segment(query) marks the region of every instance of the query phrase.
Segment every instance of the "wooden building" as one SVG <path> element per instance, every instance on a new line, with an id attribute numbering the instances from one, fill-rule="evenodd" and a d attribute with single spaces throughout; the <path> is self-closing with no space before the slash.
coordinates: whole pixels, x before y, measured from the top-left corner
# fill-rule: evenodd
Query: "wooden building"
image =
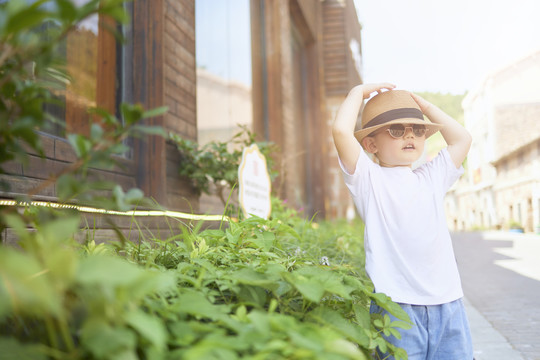
<path id="1" fill-rule="evenodd" d="M 281 151 L 277 155 L 281 175 L 274 185 L 275 192 L 296 206 L 305 208 L 307 215 L 343 216 L 350 202 L 338 169 L 330 129 L 337 107 L 352 86 L 362 81 L 360 74 L 361 54 L 360 27 L 352 0 L 245 0 L 249 7 L 251 46 L 251 96 L 254 130 L 261 138 L 277 143 Z M 136 0 L 126 4 L 126 9 L 132 16 L 132 21 L 122 28 L 129 42 L 119 45 L 111 35 L 97 27 L 97 18 L 94 24 L 84 24 L 68 38 L 65 55 L 68 66 L 74 73 L 74 82 L 58 95 L 66 106 L 48 110 L 65 119 L 69 131 L 87 133 L 92 119 L 86 112 L 86 107 L 97 105 L 116 113 L 122 101 L 141 103 L 147 109 L 167 105 L 167 114 L 146 121 L 150 125 L 157 125 L 188 139 L 198 140 L 196 25 L 196 0 Z M 115 181 L 125 188 L 137 187 L 168 209 L 198 213 L 200 205 L 188 180 L 179 176 L 180 157 L 174 144 L 161 137 L 154 136 L 144 140 L 134 140 L 128 143 L 130 150 L 120 160 L 124 166 L 110 171 L 95 170 L 93 176 Z M 59 171 L 74 161 L 74 154 L 66 140 L 54 130 L 40 134 L 45 148 L 45 158 L 34 155 L 27 166 L 11 162 L 2 177 L 12 185 L 10 192 L 1 194 L 4 199 L 32 190 L 51 174 Z M 38 192 L 36 199 L 55 201 L 57 191 L 53 186 Z"/>

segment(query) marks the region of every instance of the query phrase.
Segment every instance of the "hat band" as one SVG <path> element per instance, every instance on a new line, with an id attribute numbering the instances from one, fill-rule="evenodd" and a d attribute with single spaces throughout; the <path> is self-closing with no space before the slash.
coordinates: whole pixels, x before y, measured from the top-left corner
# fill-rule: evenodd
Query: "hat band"
<path id="1" fill-rule="evenodd" d="M 363 128 L 363 129 L 383 124 L 393 120 L 404 118 L 416 118 L 424 121 L 423 113 L 419 109 L 413 108 L 402 108 L 398 109 L 394 109 L 380 114 L 369 121 Z"/>

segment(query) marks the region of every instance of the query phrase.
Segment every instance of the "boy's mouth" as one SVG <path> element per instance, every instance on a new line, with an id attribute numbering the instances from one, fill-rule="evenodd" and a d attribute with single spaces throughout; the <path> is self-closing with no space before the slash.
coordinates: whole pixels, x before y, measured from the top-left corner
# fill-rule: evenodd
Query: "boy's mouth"
<path id="1" fill-rule="evenodd" d="M 414 150 L 415 148 L 414 144 L 409 144 L 404 147 L 403 146 L 403 150 Z"/>

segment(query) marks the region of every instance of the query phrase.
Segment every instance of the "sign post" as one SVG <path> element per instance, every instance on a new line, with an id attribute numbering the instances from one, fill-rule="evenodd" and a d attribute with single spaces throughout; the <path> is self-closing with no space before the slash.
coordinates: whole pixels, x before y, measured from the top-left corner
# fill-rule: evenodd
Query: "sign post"
<path id="1" fill-rule="evenodd" d="M 238 170 L 239 186 L 239 202 L 244 214 L 246 218 L 254 215 L 266 219 L 270 216 L 271 210 L 271 182 L 268 172 L 266 160 L 255 143 L 243 150 L 242 160 Z"/>

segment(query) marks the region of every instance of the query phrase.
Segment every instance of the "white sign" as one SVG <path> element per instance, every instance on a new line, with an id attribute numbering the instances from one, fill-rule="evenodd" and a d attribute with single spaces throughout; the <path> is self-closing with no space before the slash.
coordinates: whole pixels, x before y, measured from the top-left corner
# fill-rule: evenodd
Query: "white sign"
<path id="1" fill-rule="evenodd" d="M 238 170 L 239 184 L 239 202 L 246 217 L 253 215 L 266 219 L 270 216 L 271 210 L 271 183 L 267 168 L 266 160 L 256 144 L 252 144 L 251 146 L 243 150 L 242 160 Z"/>

